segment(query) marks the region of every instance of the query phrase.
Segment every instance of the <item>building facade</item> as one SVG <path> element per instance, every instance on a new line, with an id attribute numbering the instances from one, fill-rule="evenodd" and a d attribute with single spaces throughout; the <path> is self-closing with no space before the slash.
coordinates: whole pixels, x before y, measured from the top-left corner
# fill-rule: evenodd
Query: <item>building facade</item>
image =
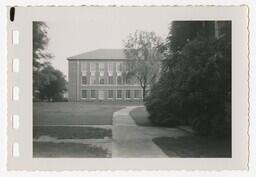
<path id="1" fill-rule="evenodd" d="M 127 79 L 125 76 L 127 72 L 126 69 L 125 60 L 126 60 L 124 52 L 122 49 L 100 49 L 89 52 L 83 53 L 79 55 L 73 56 L 68 58 L 68 97 L 69 101 L 134 101 L 138 101 L 142 100 L 142 90 L 139 83 L 135 78 L 131 78 Z"/>

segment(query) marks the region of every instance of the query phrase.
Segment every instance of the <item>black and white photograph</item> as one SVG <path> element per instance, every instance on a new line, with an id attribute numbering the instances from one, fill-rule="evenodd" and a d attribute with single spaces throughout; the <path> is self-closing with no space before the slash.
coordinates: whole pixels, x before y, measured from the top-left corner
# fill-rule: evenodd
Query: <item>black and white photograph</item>
<path id="1" fill-rule="evenodd" d="M 249 69 L 249 29 L 248 6 L 239 6 L 43 6 L 9 7 L 7 27 L 7 69 L 7 104 L 7 166 L 8 170 L 50 171 L 75 170 L 157 170 L 248 170 L 250 150 L 250 125 Z"/>
<path id="2" fill-rule="evenodd" d="M 53 20 L 32 22 L 33 56 L 33 158 L 40 158 L 203 158 L 232 158 L 232 127 L 231 102 L 232 88 L 231 84 L 232 44 L 232 22 L 228 20 L 174 20 L 168 10 L 148 15 L 146 10 L 143 14 L 139 10 L 125 13 L 110 10 L 103 13 L 91 12 L 91 16 L 78 20 L 78 18 L 57 21 Z"/>

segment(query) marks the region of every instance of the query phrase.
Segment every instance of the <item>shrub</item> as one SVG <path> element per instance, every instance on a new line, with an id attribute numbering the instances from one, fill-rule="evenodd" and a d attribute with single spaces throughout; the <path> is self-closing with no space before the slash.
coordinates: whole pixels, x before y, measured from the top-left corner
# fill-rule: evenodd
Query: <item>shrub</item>
<path id="1" fill-rule="evenodd" d="M 154 90 L 153 88 L 151 91 L 151 94 L 145 99 L 145 103 L 147 110 L 148 111 L 150 115 L 149 118 L 152 123 L 162 126 L 166 126 L 171 127 L 179 125 L 182 121 L 178 115 L 178 113 L 181 111 L 177 110 L 177 105 L 174 101 L 176 96 L 175 94 L 172 94 L 168 96 L 167 95 L 165 100 L 164 97 L 164 95 L 160 95 L 161 93 L 165 93 L 163 92 L 159 92 L 158 87 L 157 85 Z"/>
<path id="2" fill-rule="evenodd" d="M 172 126 L 183 124 L 190 124 L 200 135 L 231 136 L 231 45 L 230 36 L 228 35 L 220 39 L 213 38 L 209 38 L 199 35 L 184 45 L 182 49 L 167 56 L 167 60 L 163 61 L 164 68 L 161 73 L 159 81 L 153 86 L 149 95 L 145 100 L 145 103 L 147 110 L 150 114 L 150 120 L 154 123 L 159 125 Z"/>

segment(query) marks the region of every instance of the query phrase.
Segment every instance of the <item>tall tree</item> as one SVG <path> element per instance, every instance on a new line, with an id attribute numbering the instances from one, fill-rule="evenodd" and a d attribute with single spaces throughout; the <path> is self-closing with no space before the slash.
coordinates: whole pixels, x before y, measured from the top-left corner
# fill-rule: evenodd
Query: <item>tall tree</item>
<path id="1" fill-rule="evenodd" d="M 47 46 L 49 42 L 49 39 L 47 35 L 48 26 L 43 22 L 36 21 L 34 22 L 33 23 L 33 96 L 36 97 L 37 97 L 38 94 L 37 94 L 39 87 L 41 84 L 40 75 L 40 71 L 44 65 L 48 65 L 50 60 L 53 56 L 52 54 L 47 51 Z"/>
<path id="2" fill-rule="evenodd" d="M 155 82 L 157 78 L 157 75 L 159 71 L 160 63 L 162 56 L 158 49 L 158 47 L 161 43 L 161 39 L 153 32 L 140 31 L 136 31 L 135 33 L 129 35 L 127 40 L 125 42 L 124 40 L 125 46 L 125 53 L 127 60 L 126 64 L 128 73 L 127 74 L 127 78 L 133 77 L 135 76 L 138 80 L 142 88 L 143 92 L 143 99 L 145 98 L 146 92 L 149 86 Z"/>

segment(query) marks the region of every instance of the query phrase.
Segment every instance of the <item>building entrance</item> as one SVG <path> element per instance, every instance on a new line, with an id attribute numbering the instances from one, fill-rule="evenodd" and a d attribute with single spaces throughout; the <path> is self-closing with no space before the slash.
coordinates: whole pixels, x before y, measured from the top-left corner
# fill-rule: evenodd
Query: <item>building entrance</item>
<path id="1" fill-rule="evenodd" d="M 103 90 L 99 90 L 99 97 L 98 95 L 99 100 L 104 100 L 104 91 Z"/>

